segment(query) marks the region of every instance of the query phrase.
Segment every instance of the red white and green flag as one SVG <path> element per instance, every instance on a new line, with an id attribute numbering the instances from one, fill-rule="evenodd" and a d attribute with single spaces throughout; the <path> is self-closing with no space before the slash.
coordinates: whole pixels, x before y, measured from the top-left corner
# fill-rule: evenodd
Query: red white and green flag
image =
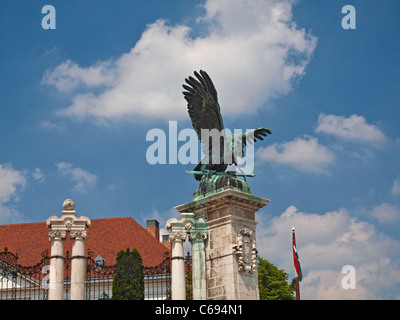
<path id="1" fill-rule="evenodd" d="M 297 251 L 295 245 L 293 245 L 293 253 L 294 263 L 296 274 L 296 278 L 297 276 L 300 282 L 302 279 L 302 273 L 299 258 L 298 252 Z"/>

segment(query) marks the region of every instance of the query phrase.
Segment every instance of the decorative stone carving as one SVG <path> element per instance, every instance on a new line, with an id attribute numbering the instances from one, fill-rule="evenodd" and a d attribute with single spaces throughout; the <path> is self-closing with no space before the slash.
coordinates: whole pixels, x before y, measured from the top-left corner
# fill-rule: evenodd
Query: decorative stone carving
<path id="1" fill-rule="evenodd" d="M 62 221 L 64 222 L 64 226 L 66 227 L 68 231 L 72 229 L 71 228 L 73 224 L 73 219 L 71 218 L 66 218 Z"/>
<path id="2" fill-rule="evenodd" d="M 239 272 L 248 272 L 251 274 L 256 271 L 257 263 L 257 256 L 256 241 L 253 236 L 253 231 L 246 229 L 241 229 L 237 237 L 237 244 L 233 246 L 233 253 L 237 255 L 238 269 Z"/>
<path id="3" fill-rule="evenodd" d="M 185 217 L 184 217 L 179 220 L 175 218 L 172 218 L 167 221 L 166 225 L 166 229 L 169 230 L 175 231 L 179 229 L 180 230 L 182 230 L 182 232 L 190 233 L 194 223 L 194 219 L 192 218 L 192 214 L 185 214 Z"/>
<path id="4" fill-rule="evenodd" d="M 63 206 L 64 210 L 74 210 L 75 206 L 75 205 L 74 201 L 70 199 L 66 199 L 63 203 Z"/>
<path id="5" fill-rule="evenodd" d="M 66 238 L 66 231 L 56 230 L 50 230 L 49 233 L 49 240 L 52 241 L 57 239 L 60 240 L 65 240 Z"/>
<path id="6" fill-rule="evenodd" d="M 169 236 L 170 241 L 174 241 L 176 240 L 180 241 L 178 240 L 184 241 L 186 240 L 187 234 L 186 232 L 177 231 L 175 232 L 171 232 Z"/>
<path id="7" fill-rule="evenodd" d="M 63 203 L 63 209 L 61 217 L 53 216 L 49 217 L 46 222 L 49 232 L 49 239 L 52 243 L 51 254 L 51 271 L 49 295 L 49 300 L 63 300 L 63 288 L 64 276 L 63 241 L 69 231 L 70 237 L 73 241 L 72 252 L 71 275 L 71 300 L 83 300 L 85 289 L 85 243 L 88 233 L 86 229 L 91 227 L 91 222 L 89 218 L 83 216 L 79 217 L 76 216 L 75 205 L 74 201 L 70 199 L 66 199 Z"/>
<path id="8" fill-rule="evenodd" d="M 189 236 L 189 240 L 191 241 L 200 240 L 205 241 L 207 238 L 208 237 L 207 232 L 191 232 Z"/>
<path id="9" fill-rule="evenodd" d="M 192 228 L 193 224 L 193 222 L 188 220 L 187 220 L 185 221 L 184 222 L 184 227 L 187 233 L 189 233 Z"/>
<path id="10" fill-rule="evenodd" d="M 70 231 L 70 238 L 73 239 L 84 239 L 86 238 L 88 233 L 87 230 L 73 230 L 75 231 Z"/>

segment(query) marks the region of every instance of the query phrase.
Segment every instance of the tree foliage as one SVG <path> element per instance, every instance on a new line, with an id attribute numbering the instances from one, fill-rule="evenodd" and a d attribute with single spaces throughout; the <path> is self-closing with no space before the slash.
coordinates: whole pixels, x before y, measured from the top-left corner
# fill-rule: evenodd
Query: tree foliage
<path id="1" fill-rule="evenodd" d="M 282 270 L 280 270 L 274 265 L 265 259 L 259 257 L 258 262 L 258 276 L 259 286 L 260 300 L 294 300 L 295 298 L 294 294 L 295 290 L 295 279 L 292 279 L 291 284 L 288 283 L 289 275 Z"/>
<path id="2" fill-rule="evenodd" d="M 127 251 L 122 250 L 117 254 L 116 270 L 114 275 L 112 291 L 112 300 L 144 300 L 144 284 L 143 265 L 141 256 L 138 250 L 134 249 L 130 252 L 128 248 Z"/>
<path id="3" fill-rule="evenodd" d="M 193 300 L 193 296 L 192 281 L 192 271 L 191 266 L 187 268 L 186 267 L 185 278 L 186 296 L 186 300 Z"/>

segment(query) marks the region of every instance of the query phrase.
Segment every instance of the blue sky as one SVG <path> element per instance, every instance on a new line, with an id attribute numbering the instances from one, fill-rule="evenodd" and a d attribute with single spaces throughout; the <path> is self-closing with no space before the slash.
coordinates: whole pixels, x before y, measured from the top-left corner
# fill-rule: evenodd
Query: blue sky
<path id="1" fill-rule="evenodd" d="M 252 193 L 272 201 L 258 213 L 257 241 L 260 255 L 294 276 L 290 244 L 292 226 L 296 226 L 297 243 L 303 270 L 302 296 L 309 299 L 360 298 L 400 299 L 400 239 L 397 231 L 400 220 L 400 131 L 399 127 L 400 79 L 400 2 L 392 0 L 335 1 L 299 0 L 232 1 L 222 0 L 194 1 L 173 0 L 169 1 L 49 1 L 6 0 L 0 2 L 0 35 L 2 46 L 0 53 L 0 224 L 45 221 L 50 215 L 60 215 L 64 198 L 75 199 L 78 214 L 94 218 L 131 216 L 144 226 L 146 219 L 157 218 L 163 226 L 168 218 L 178 216 L 173 207 L 190 201 L 197 185 L 192 176 L 184 173 L 195 166 L 178 164 L 150 165 L 146 160 L 146 151 L 152 143 L 145 138 L 149 130 L 159 128 L 168 133 L 168 121 L 177 121 L 178 131 L 191 126 L 181 88 L 184 78 L 202 68 L 209 73 L 217 87 L 225 126 L 232 129 L 270 128 L 273 134 L 264 141 L 256 143 L 255 177 L 249 180 Z M 356 269 L 357 289 L 343 290 L 341 267 L 352 264 Z M 56 10 L 56 30 L 44 30 L 41 25 L 43 5 L 52 4 Z M 343 30 L 341 23 L 343 6 L 349 4 L 356 8 L 356 30 Z"/>

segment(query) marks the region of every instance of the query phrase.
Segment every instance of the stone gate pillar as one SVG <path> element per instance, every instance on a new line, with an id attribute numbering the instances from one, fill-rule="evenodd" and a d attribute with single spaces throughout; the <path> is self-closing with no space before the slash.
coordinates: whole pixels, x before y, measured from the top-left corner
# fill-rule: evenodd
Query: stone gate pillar
<path id="1" fill-rule="evenodd" d="M 193 299 L 196 300 L 203 300 L 206 298 L 205 273 L 205 249 L 204 244 L 207 238 L 207 226 L 203 217 L 194 218 L 194 214 L 188 212 L 186 213 L 182 213 L 179 220 L 175 218 L 169 219 L 166 225 L 166 229 L 171 231 L 170 236 L 170 240 L 172 243 L 172 300 L 181 300 L 186 298 L 185 275 L 185 271 L 183 247 L 183 243 L 188 235 L 192 246 L 192 277 Z"/>
<path id="2" fill-rule="evenodd" d="M 184 251 L 183 244 L 185 241 L 187 234 L 181 231 L 173 231 L 170 235 L 170 240 L 172 244 L 171 270 L 172 275 L 171 284 L 171 300 L 186 300 L 185 272 L 184 257 Z"/>
<path id="3" fill-rule="evenodd" d="M 49 300 L 63 300 L 63 296 L 64 292 L 63 288 L 64 286 L 64 255 L 63 242 L 66 238 L 66 231 L 60 230 L 49 230 L 49 239 L 51 242 L 50 270 Z"/>
<path id="4" fill-rule="evenodd" d="M 64 268 L 64 254 L 63 241 L 66 237 L 66 233 L 70 231 L 70 237 L 73 241 L 72 251 L 71 276 L 71 300 L 83 300 L 85 296 L 85 247 L 84 243 L 87 236 L 87 228 L 90 228 L 91 222 L 89 218 L 82 216 L 76 218 L 75 204 L 73 200 L 68 199 L 63 202 L 63 209 L 61 217 L 53 216 L 49 217 L 46 222 L 47 226 L 52 229 L 49 232 L 49 238 L 52 242 L 51 251 L 50 285 L 49 290 L 49 300 L 63 300 Z"/>
<path id="5" fill-rule="evenodd" d="M 87 230 L 75 230 L 70 232 L 70 237 L 73 241 L 71 261 L 71 300 L 85 300 L 85 268 L 86 264 L 85 249 L 85 242 L 87 235 Z M 84 224 L 82 227 L 85 228 Z"/>
<path id="6" fill-rule="evenodd" d="M 206 300 L 206 279 L 205 260 L 205 245 L 208 237 L 207 228 L 204 216 L 200 216 L 194 219 L 194 223 L 191 230 L 189 235 L 189 239 L 192 245 L 192 282 L 193 300 Z"/>
<path id="7" fill-rule="evenodd" d="M 269 200 L 252 195 L 245 187 L 233 188 L 228 185 L 222 188 L 202 195 L 195 194 L 194 200 L 175 208 L 182 213 L 190 212 L 194 214 L 194 218 L 203 217 L 207 224 L 208 240 L 205 247 L 206 299 L 237 300 L 245 299 L 254 300 L 259 300 L 257 268 L 256 229 L 255 212 L 264 206 L 268 204 Z M 232 178 L 230 182 L 236 182 Z"/>

